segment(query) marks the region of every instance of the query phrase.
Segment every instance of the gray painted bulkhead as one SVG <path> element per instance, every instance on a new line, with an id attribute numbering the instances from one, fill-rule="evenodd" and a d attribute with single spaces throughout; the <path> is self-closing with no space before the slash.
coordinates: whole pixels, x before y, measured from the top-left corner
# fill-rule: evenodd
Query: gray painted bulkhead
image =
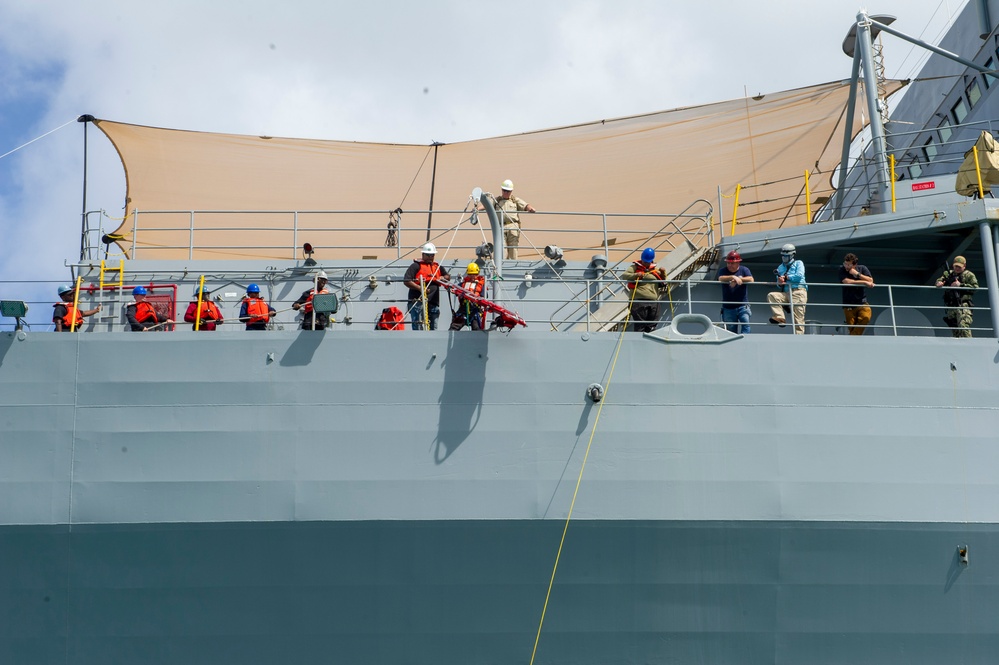
<path id="1" fill-rule="evenodd" d="M 634 662 L 741 663 L 855 662 L 989 662 L 999 644 L 995 629 L 999 503 L 995 340 L 756 335 L 715 343 L 671 343 L 635 333 L 616 335 L 517 330 L 513 334 L 312 332 L 47 335 L 0 333 L 0 562 L 0 660 L 7 662 L 276 662 L 481 663 L 528 661 L 555 553 L 592 427 L 597 424 L 539 646 L 538 663 Z M 585 388 L 597 380 L 607 389 L 602 408 L 586 399 Z M 961 544 L 971 551 L 967 568 L 956 556 Z"/>

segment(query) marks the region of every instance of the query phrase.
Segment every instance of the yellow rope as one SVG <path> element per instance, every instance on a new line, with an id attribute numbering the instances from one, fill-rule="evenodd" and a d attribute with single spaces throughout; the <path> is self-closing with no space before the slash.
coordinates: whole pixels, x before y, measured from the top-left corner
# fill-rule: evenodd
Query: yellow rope
<path id="1" fill-rule="evenodd" d="M 603 397 L 600 402 L 591 433 L 586 449 L 561 537 L 544 603 L 530 662 L 530 665 L 534 664 L 537 649 L 558 565 L 563 548 L 567 531 L 589 454 L 603 407 L 606 402 L 619 353 L 630 318 L 631 309 L 638 284 L 632 291 L 627 313 L 609 373 Z"/>

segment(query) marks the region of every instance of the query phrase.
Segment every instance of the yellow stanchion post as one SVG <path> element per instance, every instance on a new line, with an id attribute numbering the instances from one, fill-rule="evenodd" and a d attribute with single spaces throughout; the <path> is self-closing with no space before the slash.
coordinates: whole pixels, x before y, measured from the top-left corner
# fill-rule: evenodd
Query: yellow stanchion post
<path id="1" fill-rule="evenodd" d="M 812 219 L 810 200 L 809 171 L 806 169 L 804 172 L 805 196 L 806 198 L 806 223 L 811 223 Z"/>
<path id="2" fill-rule="evenodd" d="M 896 213 L 896 189 L 895 185 L 896 181 L 895 170 L 895 159 L 894 154 L 889 155 L 890 175 L 891 207 L 891 211 Z"/>
<path id="3" fill-rule="evenodd" d="M 199 279 L 199 284 L 195 317 L 195 325 L 194 330 L 199 331 L 202 315 L 203 291 L 205 278 L 203 274 Z"/>
<path id="4" fill-rule="evenodd" d="M 736 224 L 738 207 L 739 203 L 739 196 L 741 189 L 741 184 L 737 184 L 734 198 L 733 215 L 731 230 L 731 235 L 735 235 Z"/>
<path id="5" fill-rule="evenodd" d="M 78 313 L 79 293 L 82 282 L 82 276 L 78 276 L 75 286 L 73 304 L 73 310 L 74 314 L 70 326 L 70 331 L 75 333 L 76 327 L 76 311 Z"/>
<path id="6" fill-rule="evenodd" d="M 977 181 L 978 186 L 979 198 L 984 198 L 984 191 L 978 155 L 977 146 L 973 146 L 973 151 L 976 169 Z"/>

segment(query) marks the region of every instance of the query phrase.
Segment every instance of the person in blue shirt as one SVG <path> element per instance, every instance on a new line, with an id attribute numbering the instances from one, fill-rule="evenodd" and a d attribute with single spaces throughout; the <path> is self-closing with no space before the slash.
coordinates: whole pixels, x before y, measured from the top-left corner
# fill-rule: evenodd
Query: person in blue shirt
<path id="1" fill-rule="evenodd" d="M 741 255 L 734 250 L 726 254 L 725 265 L 719 268 L 716 279 L 722 283 L 722 320 L 726 325 L 727 330 L 734 333 L 750 334 L 750 326 L 751 310 L 748 299 L 748 283 L 755 281 L 749 269 L 741 265 Z"/>
<path id="2" fill-rule="evenodd" d="M 796 259 L 796 247 L 792 244 L 785 244 L 781 249 L 781 263 L 774 272 L 777 276 L 777 283 L 781 290 L 768 293 L 768 301 L 771 307 L 772 315 L 769 322 L 783 327 L 785 325 L 784 306 L 790 304 L 793 312 L 794 328 L 794 334 L 804 334 L 805 311 L 807 300 L 807 285 L 805 279 L 805 267 L 802 261 Z"/>

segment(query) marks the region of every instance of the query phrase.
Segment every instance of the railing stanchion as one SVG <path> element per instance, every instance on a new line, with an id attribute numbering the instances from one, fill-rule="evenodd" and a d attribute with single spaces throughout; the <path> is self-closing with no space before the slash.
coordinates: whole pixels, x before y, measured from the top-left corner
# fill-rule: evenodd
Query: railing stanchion
<path id="1" fill-rule="evenodd" d="M 893 336 L 898 337 L 895 312 L 895 308 L 893 298 L 893 293 L 891 285 L 889 283 L 888 287 L 889 309 L 891 315 L 892 329 Z"/>
<path id="2" fill-rule="evenodd" d="M 608 262 L 610 262 L 610 256 L 608 240 L 607 217 L 606 212 L 601 214 L 602 221 L 603 243 L 604 253 L 607 258 Z"/>
<path id="3" fill-rule="evenodd" d="M 586 310 L 585 323 L 585 330 L 590 333 L 591 317 L 591 304 L 592 298 L 588 297 L 587 300 L 585 310 Z M 591 292 L 593 287 L 588 279 L 587 281 L 587 291 L 588 296 Z"/>
<path id="4" fill-rule="evenodd" d="M 138 233 L 138 223 L 139 211 L 138 209 L 134 209 L 132 214 L 133 218 L 132 240 L 131 247 L 131 252 L 129 258 L 134 259 L 136 250 L 136 240 Z"/>

